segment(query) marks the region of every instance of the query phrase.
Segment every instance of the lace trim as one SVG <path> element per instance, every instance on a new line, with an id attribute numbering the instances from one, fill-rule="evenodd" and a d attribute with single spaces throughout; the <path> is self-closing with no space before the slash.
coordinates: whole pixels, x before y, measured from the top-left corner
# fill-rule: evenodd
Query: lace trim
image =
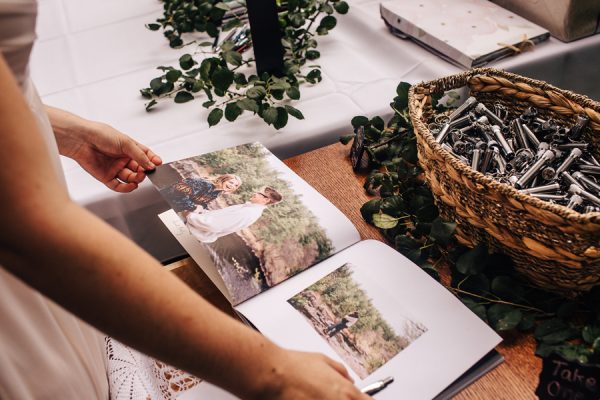
<path id="1" fill-rule="evenodd" d="M 157 360 L 153 359 L 126 346 L 112 338 L 108 337 L 105 339 L 110 392 L 110 400 L 174 400 L 181 394 L 199 384 L 201 380 L 189 374 Z"/>

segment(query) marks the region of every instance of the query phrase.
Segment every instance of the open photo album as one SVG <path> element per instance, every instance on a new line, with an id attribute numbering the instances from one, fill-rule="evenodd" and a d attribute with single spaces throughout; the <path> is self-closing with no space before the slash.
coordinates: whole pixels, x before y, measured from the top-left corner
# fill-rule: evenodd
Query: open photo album
<path id="1" fill-rule="evenodd" d="M 297 350 L 321 352 L 345 365 L 359 387 L 391 376 L 395 380 L 389 387 L 374 396 L 378 399 L 420 399 L 447 398 L 501 362 L 501 358 L 493 349 L 502 339 L 447 290 L 416 265 L 384 243 L 371 240 L 361 241 L 357 230 L 341 212 L 259 143 L 251 143 L 161 165 L 149 178 L 173 209 L 160 215 L 161 220 L 228 300 L 242 319 L 281 346 Z M 230 395 L 207 384 L 203 384 L 195 391 L 197 396 L 213 399 L 235 399 Z"/>

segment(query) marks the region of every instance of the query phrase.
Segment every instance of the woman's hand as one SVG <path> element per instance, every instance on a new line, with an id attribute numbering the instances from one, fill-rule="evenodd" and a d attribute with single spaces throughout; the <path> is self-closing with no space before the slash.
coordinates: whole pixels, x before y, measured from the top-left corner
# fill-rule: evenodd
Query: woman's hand
<path id="1" fill-rule="evenodd" d="M 354 384 L 345 367 L 339 363 L 321 354 L 292 351 L 280 349 L 280 353 L 276 357 L 276 366 L 271 370 L 270 375 L 266 377 L 266 383 L 263 390 L 258 393 L 254 398 L 259 399 L 273 399 L 282 400 L 286 399 L 303 400 L 367 400 L 372 398 L 360 392 Z"/>
<path id="2" fill-rule="evenodd" d="M 75 160 L 91 175 L 111 189 L 117 192 L 129 192 L 137 188 L 138 184 L 145 178 L 145 171 L 151 170 L 162 163 L 161 159 L 146 146 L 106 124 L 87 120 L 62 110 L 50 107 L 46 107 L 57 141 L 60 154 Z"/>

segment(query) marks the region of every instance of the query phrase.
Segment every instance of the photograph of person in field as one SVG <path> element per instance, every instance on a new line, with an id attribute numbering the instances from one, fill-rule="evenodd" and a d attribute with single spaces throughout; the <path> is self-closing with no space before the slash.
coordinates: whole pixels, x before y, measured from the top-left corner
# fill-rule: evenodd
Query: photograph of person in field
<path id="1" fill-rule="evenodd" d="M 406 348 L 428 330 L 425 326 L 408 316 L 406 312 L 390 305 L 396 304 L 385 297 L 386 293 L 368 278 L 368 271 L 360 270 L 351 264 L 347 263 L 289 299 L 288 303 L 301 314 L 312 327 L 360 378 L 364 379 Z"/>

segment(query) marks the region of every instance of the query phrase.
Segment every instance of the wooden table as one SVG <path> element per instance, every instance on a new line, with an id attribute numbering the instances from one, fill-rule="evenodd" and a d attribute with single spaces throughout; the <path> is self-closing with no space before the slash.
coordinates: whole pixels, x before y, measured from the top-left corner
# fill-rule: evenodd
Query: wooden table
<path id="1" fill-rule="evenodd" d="M 327 198 L 353 222 L 363 239 L 371 239 L 384 240 L 378 229 L 366 223 L 360 215 L 360 207 L 371 198 L 365 192 L 362 186 L 365 176 L 357 175 L 353 172 L 347 155 L 350 147 L 339 144 L 335 144 L 285 160 L 285 164 L 289 167 Z M 487 399 L 503 400 L 524 399 L 537 399 L 534 393 L 541 368 L 541 360 L 534 356 L 535 342 L 532 336 L 519 334 L 515 336 L 506 336 L 504 341 L 497 349 L 505 358 L 505 362 L 456 396 L 456 399 L 480 400 Z M 217 307 L 230 314 L 234 315 L 228 302 L 189 257 L 168 266 L 178 276 Z"/>

